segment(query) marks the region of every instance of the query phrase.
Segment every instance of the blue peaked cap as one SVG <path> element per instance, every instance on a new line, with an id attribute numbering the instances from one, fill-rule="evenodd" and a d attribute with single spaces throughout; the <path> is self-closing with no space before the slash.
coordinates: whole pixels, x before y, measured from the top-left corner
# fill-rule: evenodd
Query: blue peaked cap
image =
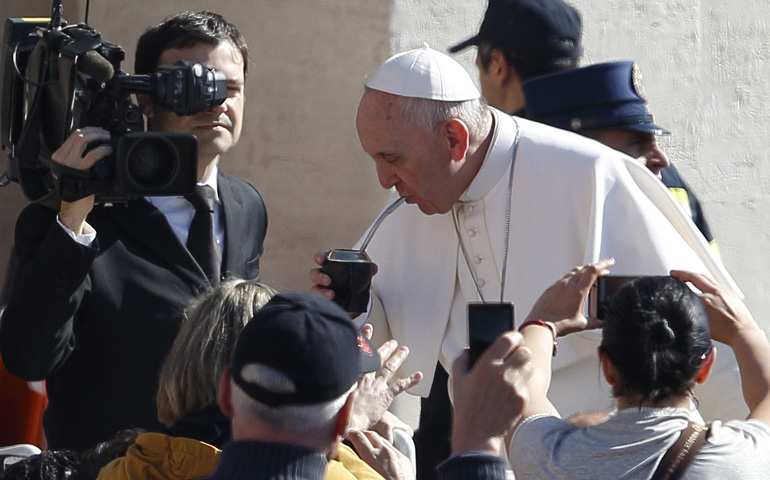
<path id="1" fill-rule="evenodd" d="M 593 65 L 532 78 L 522 85 L 525 102 L 525 110 L 527 118 L 563 129 L 577 131 L 593 128 L 607 128 L 638 131 L 655 134 L 669 134 L 670 132 L 654 123 L 653 117 L 647 109 L 646 102 L 642 95 L 641 76 L 638 66 L 633 61 L 621 61 Z"/>
<path id="2" fill-rule="evenodd" d="M 473 45 L 477 46 L 483 42 L 489 42 L 492 46 L 515 58 L 525 58 L 547 64 L 560 59 L 578 60 L 582 53 L 581 41 L 582 29 L 582 22 L 579 12 L 573 7 L 561 0 L 489 0 L 488 7 L 478 33 L 474 36 L 450 48 L 450 53 L 455 53 Z"/>

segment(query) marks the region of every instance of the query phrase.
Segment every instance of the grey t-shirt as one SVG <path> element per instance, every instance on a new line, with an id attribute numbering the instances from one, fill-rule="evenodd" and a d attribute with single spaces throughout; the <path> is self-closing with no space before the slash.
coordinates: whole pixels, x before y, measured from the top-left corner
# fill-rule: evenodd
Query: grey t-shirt
<path id="1" fill-rule="evenodd" d="M 620 411 L 603 424 L 588 427 L 578 428 L 556 417 L 544 415 L 532 416 L 523 421 L 514 434 L 511 443 L 509 459 L 517 479 L 565 479 L 649 479 L 666 451 L 673 445 L 689 420 L 697 421 L 701 418 L 697 411 L 684 408 L 632 408 Z M 735 420 L 724 423 L 717 421 L 710 424 L 709 436 L 682 478 L 687 479 L 760 479 L 770 477 L 770 425 L 754 420 Z"/>

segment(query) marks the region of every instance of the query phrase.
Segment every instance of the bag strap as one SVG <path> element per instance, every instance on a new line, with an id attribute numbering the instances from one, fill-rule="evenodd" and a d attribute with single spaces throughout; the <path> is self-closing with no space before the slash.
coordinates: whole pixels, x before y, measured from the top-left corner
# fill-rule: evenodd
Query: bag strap
<path id="1" fill-rule="evenodd" d="M 706 439 L 709 427 L 698 424 L 690 421 L 688 425 L 681 433 L 675 444 L 666 451 L 651 480 L 675 480 L 681 477 Z"/>

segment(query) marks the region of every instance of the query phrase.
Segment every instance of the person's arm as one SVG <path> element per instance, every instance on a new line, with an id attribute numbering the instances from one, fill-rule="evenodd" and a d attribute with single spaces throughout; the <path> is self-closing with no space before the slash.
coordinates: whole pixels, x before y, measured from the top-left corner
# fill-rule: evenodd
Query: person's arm
<path id="1" fill-rule="evenodd" d="M 501 451 L 502 442 L 518 422 L 529 401 L 527 383 L 532 371 L 530 350 L 525 348 L 522 336 L 515 332 L 508 332 L 493 343 L 471 367 L 468 349 L 454 362 L 452 369 L 453 393 L 453 421 L 451 443 L 453 456 L 466 452 L 479 452 L 496 455 Z"/>
<path id="2" fill-rule="evenodd" d="M 526 345 L 532 353 L 533 372 L 527 383 L 530 399 L 523 409 L 522 419 L 538 414 L 560 415 L 547 396 L 550 385 L 552 360 L 555 352 L 555 338 L 587 329 L 598 328 L 601 323 L 595 319 L 589 319 L 583 313 L 583 308 L 590 289 L 598 276 L 607 274 L 610 266 L 614 264 L 614 259 L 606 259 L 594 264 L 575 268 L 546 290 L 539 298 L 520 327 Z"/>
<path id="3" fill-rule="evenodd" d="M 74 131 L 52 155 L 52 160 L 67 167 L 80 170 L 88 170 L 98 161 L 112 153 L 112 147 L 106 144 L 100 145 L 86 152 L 89 146 L 95 142 L 107 142 L 110 138 L 109 132 L 99 127 L 85 127 Z M 84 198 L 71 202 L 62 201 L 59 216 L 61 223 L 73 232 L 77 236 L 83 234 L 86 218 L 93 208 L 95 196 L 91 195 Z"/>
<path id="4" fill-rule="evenodd" d="M 757 324 L 745 305 L 733 292 L 704 275 L 689 272 L 673 270 L 671 275 L 684 281 L 690 282 L 701 291 L 699 295 L 708 313 L 712 338 L 730 346 L 734 352 L 740 373 L 744 399 L 750 410 L 748 417 L 770 424 L 770 344 L 765 333 Z"/>
<path id="5" fill-rule="evenodd" d="M 31 205 L 24 209 L 17 222 L 14 241 L 14 261 L 17 266 L 17 273 L 7 286 L 7 304 L 0 322 L 0 352 L 9 371 L 18 377 L 28 380 L 40 380 L 46 378 L 68 357 L 75 345 L 73 332 L 74 316 L 88 287 L 88 272 L 98 250 L 98 244 L 84 246 L 72 238 L 69 230 L 77 236 L 84 233 L 85 219 L 93 206 L 93 196 L 73 202 L 63 202 L 58 219 L 67 229 L 57 223 L 55 210 L 38 205 Z M 108 146 L 98 147 L 83 155 L 89 142 L 109 140 L 109 134 L 101 129 L 89 127 L 73 132 L 52 157 L 55 161 L 74 168 L 86 169 L 112 151 Z"/>
<path id="6" fill-rule="evenodd" d="M 28 381 L 45 379 L 68 357 L 75 345 L 73 331 L 75 314 L 88 288 L 88 272 L 96 255 L 98 246 L 86 247 L 73 240 L 55 220 L 56 212 L 46 207 L 31 205 L 24 210 L 17 221 L 14 251 L 14 261 L 18 264 L 17 274 L 7 286 L 8 303 L 0 321 L 0 352 L 7 369 L 13 374 Z"/>
<path id="7" fill-rule="evenodd" d="M 506 478 L 506 463 L 499 455 L 503 441 L 518 422 L 528 400 L 527 379 L 531 373 L 530 352 L 523 344 L 522 335 L 509 331 L 492 344 L 471 368 L 468 349 L 454 362 L 452 371 L 454 407 L 452 438 L 452 456 L 438 466 L 440 477 L 445 480 L 502 480 Z"/>

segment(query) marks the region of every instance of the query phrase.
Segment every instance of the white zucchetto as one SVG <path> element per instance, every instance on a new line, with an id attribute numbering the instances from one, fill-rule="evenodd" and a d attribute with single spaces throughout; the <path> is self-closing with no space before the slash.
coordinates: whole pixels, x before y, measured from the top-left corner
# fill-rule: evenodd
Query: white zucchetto
<path id="1" fill-rule="evenodd" d="M 369 88 L 404 97 L 411 97 L 443 101 L 464 101 L 478 99 L 481 95 L 466 70 L 456 61 L 447 55 L 427 47 L 411 50 L 394 55 L 384 62 L 367 80 L 364 84 Z"/>

